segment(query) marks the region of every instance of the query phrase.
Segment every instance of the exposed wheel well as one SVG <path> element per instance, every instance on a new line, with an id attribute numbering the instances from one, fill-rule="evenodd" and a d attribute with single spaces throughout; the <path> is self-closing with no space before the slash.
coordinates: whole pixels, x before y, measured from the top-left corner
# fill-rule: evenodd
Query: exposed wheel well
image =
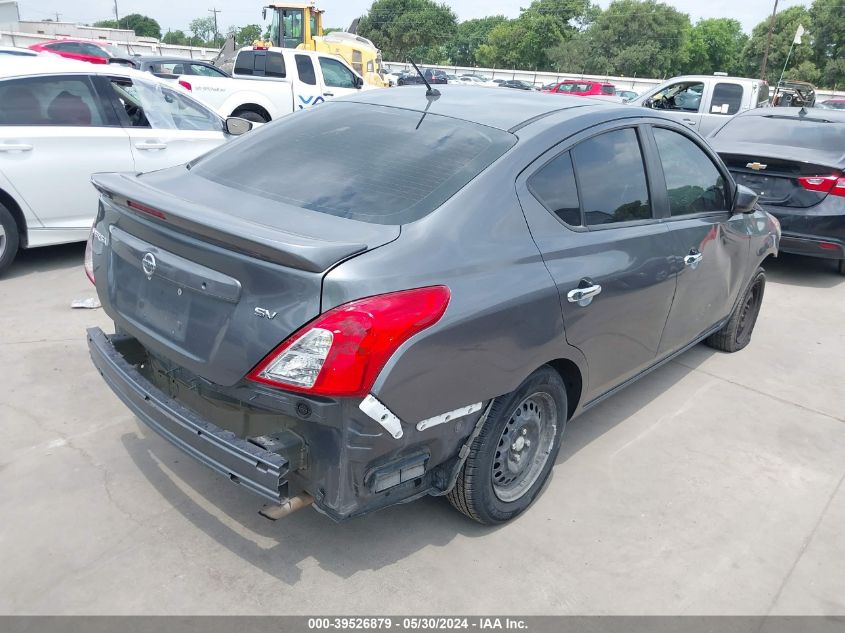
<path id="1" fill-rule="evenodd" d="M 575 363 L 567 359 L 558 359 L 547 363 L 557 371 L 563 380 L 567 390 L 568 410 L 568 417 L 571 417 L 578 405 L 581 397 L 583 384 L 580 370 Z"/>
<path id="2" fill-rule="evenodd" d="M 0 203 L 6 207 L 15 220 L 19 232 L 20 246 L 25 249 L 28 244 L 27 227 L 25 218 L 21 209 L 15 200 L 5 191 L 0 188 Z"/>
<path id="3" fill-rule="evenodd" d="M 237 107 L 233 112 L 231 116 L 237 116 L 237 113 L 242 112 L 253 112 L 260 115 L 268 122 L 272 120 L 272 118 L 267 110 L 261 106 L 257 104 L 247 103 L 249 104 L 243 104 Z"/>

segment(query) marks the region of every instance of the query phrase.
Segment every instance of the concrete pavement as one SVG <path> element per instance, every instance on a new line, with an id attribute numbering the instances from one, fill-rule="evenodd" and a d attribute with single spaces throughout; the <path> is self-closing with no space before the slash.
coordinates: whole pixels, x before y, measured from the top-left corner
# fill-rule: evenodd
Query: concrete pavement
<path id="1" fill-rule="evenodd" d="M 261 501 L 199 465 L 141 425 L 111 393 L 88 361 L 84 328 L 111 325 L 102 311 L 70 310 L 70 300 L 94 294 L 81 268 L 82 245 L 28 251 L 0 282 L 0 491 L 0 614 L 486 614 L 845 614 L 845 421 L 842 359 L 845 354 L 845 282 L 828 263 L 786 256 L 769 266 L 769 285 L 754 340 L 744 352 L 726 356 L 701 345 L 569 424 L 560 458 L 545 492 L 528 512 L 510 524 L 493 529 L 472 524 L 442 500 L 427 499 L 339 525 L 309 509 L 274 524 L 256 514 Z"/>

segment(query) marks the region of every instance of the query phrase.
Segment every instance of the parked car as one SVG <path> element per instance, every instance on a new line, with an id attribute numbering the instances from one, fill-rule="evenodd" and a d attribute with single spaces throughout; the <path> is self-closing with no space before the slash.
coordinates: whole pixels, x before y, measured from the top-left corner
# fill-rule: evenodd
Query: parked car
<path id="1" fill-rule="evenodd" d="M 263 511 L 272 518 L 310 503 L 337 521 L 425 495 L 447 495 L 458 510 L 483 523 L 501 523 L 519 514 L 537 497 L 555 461 L 566 421 L 701 340 L 732 352 L 748 345 L 766 285 L 760 262 L 777 251 L 776 221 L 755 207 L 756 194 L 736 184 L 714 151 L 689 128 L 657 113 L 566 97 L 552 99 L 530 92 L 442 86 L 438 100 L 425 99 L 423 88 L 364 92 L 270 124 L 185 166 L 139 175 L 96 175 L 93 180 L 103 195 L 89 245 L 88 271 L 117 334 L 88 330 L 90 356 L 107 383 L 143 422 L 206 465 L 277 505 Z"/>
<path id="2" fill-rule="evenodd" d="M 615 95 L 624 99 L 628 101 L 635 99 L 639 94 L 631 90 L 620 90 L 615 90 Z"/>
<path id="3" fill-rule="evenodd" d="M 86 240 L 96 211 L 97 194 L 89 181 L 93 172 L 120 170 L 130 172 L 150 171 L 183 163 L 225 142 L 231 135 L 252 127 L 245 121 L 232 121 L 229 127 L 216 113 L 176 88 L 150 75 L 124 67 L 97 66 L 50 56 L 6 58 L 0 66 L 0 272 L 8 267 L 19 249 Z"/>
<path id="4" fill-rule="evenodd" d="M 736 181 L 759 193 L 761 206 L 780 221 L 783 232 L 781 249 L 785 252 L 837 260 L 839 272 L 845 276 L 845 112 L 797 108 L 753 109 L 731 119 L 710 137 L 710 142 L 728 166 Z"/>
<path id="5" fill-rule="evenodd" d="M 822 102 L 817 102 L 814 107 L 825 109 L 832 109 L 845 110 L 845 99 L 833 98 L 834 99 L 829 99 Z"/>
<path id="6" fill-rule="evenodd" d="M 566 80 L 557 84 L 545 92 L 560 94 L 564 94 L 574 96 L 583 96 L 606 95 L 613 96 L 615 93 L 615 85 L 608 83 L 589 81 Z"/>
<path id="7" fill-rule="evenodd" d="M 647 107 L 659 110 L 689 126 L 705 136 L 724 123 L 726 118 L 747 110 L 768 105 L 769 85 L 763 80 L 722 76 L 695 75 L 678 77 L 671 79 L 630 101 L 630 105 Z"/>
<path id="8" fill-rule="evenodd" d="M 534 88 L 533 84 L 529 82 L 522 80 L 508 80 L 502 81 L 499 85 L 500 87 L 516 89 L 523 90 L 533 90 Z"/>
<path id="9" fill-rule="evenodd" d="M 458 83 L 460 82 L 460 78 L 457 75 L 453 74 L 447 74 L 447 82 L 451 84 Z"/>
<path id="10" fill-rule="evenodd" d="M 442 70 L 428 68 L 423 70 L 422 70 L 424 78 L 431 84 L 448 84 L 448 78 L 446 72 Z M 399 78 L 398 85 L 410 85 L 423 84 L 424 82 L 422 78 L 415 70 L 411 70 L 404 76 Z"/>
<path id="11" fill-rule="evenodd" d="M 267 48 L 249 46 L 238 51 L 233 65 L 232 78 L 204 75 L 183 75 L 178 78 L 178 84 L 214 108 L 221 116 L 243 118 L 256 123 L 265 123 L 284 115 L 318 105 L 332 98 L 374 88 L 365 84 L 363 78 L 340 56 L 298 49 Z"/>
<path id="12" fill-rule="evenodd" d="M 134 62 L 130 59 L 130 55 L 123 49 L 105 42 L 67 38 L 42 42 L 28 46 L 32 50 L 41 52 L 46 51 L 70 59 L 97 64 L 106 64 L 118 62 L 124 65 L 134 66 Z"/>
<path id="13" fill-rule="evenodd" d="M 229 78 L 229 74 L 209 62 L 187 58 L 158 56 L 140 56 L 133 59 L 139 70 L 149 72 L 162 78 L 175 78 L 182 75 L 188 76 L 193 75 L 197 76 L 218 77 Z"/>
<path id="14" fill-rule="evenodd" d="M 498 87 L 498 84 L 486 79 L 484 79 L 474 75 L 463 75 L 459 77 L 459 83 L 465 85 L 470 85 L 478 87 Z"/>

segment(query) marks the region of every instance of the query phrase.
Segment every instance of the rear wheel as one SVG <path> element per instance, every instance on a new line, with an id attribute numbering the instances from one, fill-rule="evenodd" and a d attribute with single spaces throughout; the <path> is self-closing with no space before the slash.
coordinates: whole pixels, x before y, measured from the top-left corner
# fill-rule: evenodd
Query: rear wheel
<path id="1" fill-rule="evenodd" d="M 10 266 L 16 255 L 18 250 L 20 237 L 17 225 L 13 217 L 6 207 L 0 204 L 0 275 Z"/>
<path id="2" fill-rule="evenodd" d="M 747 346 L 750 341 L 762 303 L 766 282 L 765 273 L 762 268 L 758 268 L 753 277 L 751 283 L 726 324 L 723 328 L 706 339 L 706 344 L 716 349 L 727 352 L 736 352 Z"/>
<path id="3" fill-rule="evenodd" d="M 257 112 L 250 110 L 238 110 L 231 115 L 234 117 L 241 118 L 252 122 L 259 123 L 267 123 L 269 118 L 266 118 L 261 114 Z"/>
<path id="4" fill-rule="evenodd" d="M 838 270 L 841 275 L 845 275 L 845 259 L 841 259 L 838 263 Z"/>
<path id="5" fill-rule="evenodd" d="M 525 510 L 538 495 L 548 477 L 558 452 L 567 416 L 567 398 L 564 384 L 558 373 L 549 367 L 543 367 L 530 376 L 516 391 L 495 399 L 483 428 L 472 444 L 468 457 L 448 498 L 455 508 L 480 523 L 495 524 L 510 520 Z"/>

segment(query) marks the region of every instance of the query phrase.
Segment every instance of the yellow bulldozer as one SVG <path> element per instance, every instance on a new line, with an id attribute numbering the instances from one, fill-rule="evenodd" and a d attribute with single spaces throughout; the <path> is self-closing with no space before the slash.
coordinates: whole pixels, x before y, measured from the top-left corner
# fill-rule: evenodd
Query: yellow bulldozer
<path id="1" fill-rule="evenodd" d="M 341 56 L 363 77 L 366 83 L 378 87 L 384 87 L 388 84 L 383 78 L 383 72 L 381 53 L 370 40 L 349 32 L 335 32 L 324 34 L 322 20 L 323 10 L 316 8 L 314 4 L 297 3 L 289 4 L 273 4 L 263 7 L 263 17 L 267 20 L 267 13 L 271 12 L 270 41 L 257 43 L 282 48 L 295 48 L 329 53 Z"/>

